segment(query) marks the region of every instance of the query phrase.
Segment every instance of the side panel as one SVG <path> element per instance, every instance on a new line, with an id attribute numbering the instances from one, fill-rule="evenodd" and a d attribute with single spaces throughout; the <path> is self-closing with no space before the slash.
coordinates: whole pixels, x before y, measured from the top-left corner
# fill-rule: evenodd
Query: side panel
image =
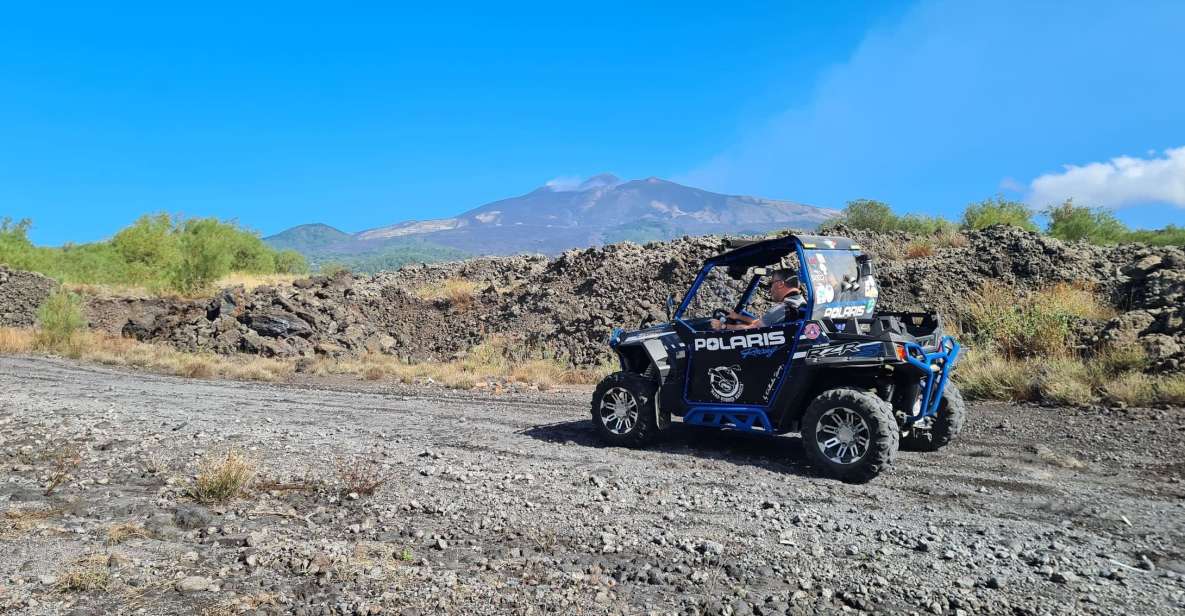
<path id="1" fill-rule="evenodd" d="M 696 332 L 680 330 L 680 338 L 687 344 L 688 358 L 685 397 L 689 405 L 717 404 L 735 406 L 742 405 L 767 406 L 776 389 L 792 353 L 799 323 L 795 322 L 767 328 L 745 330 Z"/>

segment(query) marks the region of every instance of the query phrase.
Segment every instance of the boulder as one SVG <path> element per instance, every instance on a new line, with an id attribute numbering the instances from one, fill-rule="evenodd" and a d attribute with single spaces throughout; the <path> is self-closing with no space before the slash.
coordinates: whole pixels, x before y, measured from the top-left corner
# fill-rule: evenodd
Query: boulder
<path id="1" fill-rule="evenodd" d="M 138 315 L 128 319 L 121 329 L 121 335 L 126 338 L 130 338 L 142 341 L 149 341 L 153 336 L 155 325 L 155 318 L 150 315 Z"/>
<path id="2" fill-rule="evenodd" d="M 1151 334 L 1142 338 L 1141 342 L 1150 359 L 1158 362 L 1179 354 L 1182 352 L 1182 345 L 1168 335 L 1160 334 Z"/>
<path id="3" fill-rule="evenodd" d="M 248 322 L 248 327 L 261 335 L 275 338 L 283 336 L 309 336 L 312 332 L 312 328 L 307 322 L 293 314 L 276 310 L 270 310 L 250 315 Z"/>

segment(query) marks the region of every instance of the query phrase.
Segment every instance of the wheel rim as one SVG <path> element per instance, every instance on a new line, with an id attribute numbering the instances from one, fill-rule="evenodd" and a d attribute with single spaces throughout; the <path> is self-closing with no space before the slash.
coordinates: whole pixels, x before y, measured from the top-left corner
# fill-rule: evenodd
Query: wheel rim
<path id="1" fill-rule="evenodd" d="M 614 387 L 606 392 L 602 398 L 600 409 L 600 418 L 603 424 L 611 433 L 620 435 L 629 433 L 637 422 L 639 410 L 636 399 L 632 392 L 622 387 Z"/>
<path id="2" fill-rule="evenodd" d="M 845 407 L 838 407 L 826 410 L 817 422 L 815 433 L 816 444 L 823 456 L 836 464 L 853 464 L 863 458 L 868 452 L 871 440 L 871 433 L 868 423 L 859 413 Z"/>

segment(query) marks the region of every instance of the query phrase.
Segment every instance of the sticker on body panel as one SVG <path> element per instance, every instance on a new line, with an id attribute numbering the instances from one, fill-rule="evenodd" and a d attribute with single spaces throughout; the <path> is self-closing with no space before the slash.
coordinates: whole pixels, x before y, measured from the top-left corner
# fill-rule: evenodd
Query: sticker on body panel
<path id="1" fill-rule="evenodd" d="M 809 350 L 806 356 L 809 358 L 827 358 L 853 356 L 869 357 L 877 355 L 881 352 L 882 342 L 875 342 L 863 343 L 853 342 L 842 344 L 816 347 Z"/>
<path id="2" fill-rule="evenodd" d="M 730 403 L 739 399 L 744 390 L 744 386 L 740 378 L 740 368 L 737 364 L 730 366 L 720 366 L 712 368 L 708 371 L 711 391 L 714 397 L 723 402 Z"/>
<path id="3" fill-rule="evenodd" d="M 784 332 L 780 331 L 736 335 L 729 337 L 708 337 L 696 338 L 694 342 L 694 350 L 698 351 L 702 350 L 713 351 L 760 348 L 761 347 L 778 347 L 786 343 Z"/>

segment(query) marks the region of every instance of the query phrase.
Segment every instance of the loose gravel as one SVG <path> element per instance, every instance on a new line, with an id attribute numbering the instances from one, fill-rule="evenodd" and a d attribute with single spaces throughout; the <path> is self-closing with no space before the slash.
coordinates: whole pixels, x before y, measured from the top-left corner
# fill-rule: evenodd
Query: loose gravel
<path id="1" fill-rule="evenodd" d="M 1180 409 L 1107 411 L 993 404 L 975 404 L 961 439 L 937 454 L 902 453 L 893 471 L 866 485 L 848 485 L 818 476 L 807 466 L 796 436 L 769 439 L 677 427 L 663 445 L 640 451 L 599 446 L 588 422 L 586 390 L 502 396 L 316 380 L 284 385 L 192 380 L 122 371 L 45 358 L 2 357 L 0 367 L 0 609 L 23 614 L 734 614 L 1179 614 L 1185 607 L 1185 414 Z M 231 448 L 243 451 L 260 465 L 252 493 L 224 505 L 195 503 L 186 492 L 201 458 Z M 373 496 L 344 492 L 335 471 L 340 461 L 355 469 L 373 468 L 384 481 Z M 117 523 L 143 529 L 114 543 L 108 531 Z M 62 468 L 68 477 L 47 497 L 45 488 Z M 78 451 L 78 467 L 62 462 L 70 450 Z M 80 581 L 106 581 L 86 591 Z"/>

